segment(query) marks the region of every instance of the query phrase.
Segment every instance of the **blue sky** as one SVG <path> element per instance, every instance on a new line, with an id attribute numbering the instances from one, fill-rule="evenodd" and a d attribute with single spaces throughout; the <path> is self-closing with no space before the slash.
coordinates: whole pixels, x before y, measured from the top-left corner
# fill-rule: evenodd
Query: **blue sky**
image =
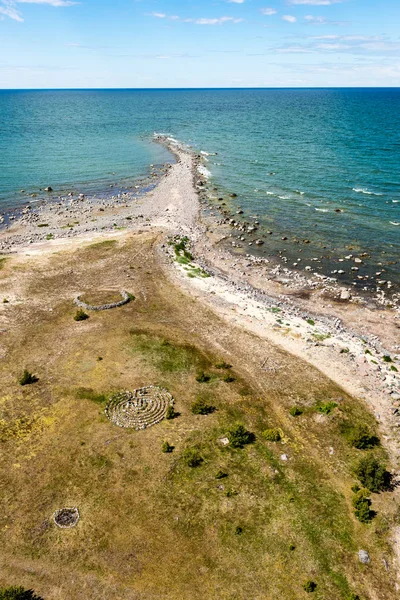
<path id="1" fill-rule="evenodd" d="M 0 0 L 0 88 L 137 87 L 265 87 L 364 86 L 400 86 L 400 0 L 76 0 Z"/>

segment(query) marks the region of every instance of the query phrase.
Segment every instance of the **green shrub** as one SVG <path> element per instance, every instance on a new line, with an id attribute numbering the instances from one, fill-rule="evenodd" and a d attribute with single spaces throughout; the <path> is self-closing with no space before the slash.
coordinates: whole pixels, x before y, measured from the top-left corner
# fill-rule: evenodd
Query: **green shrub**
<path id="1" fill-rule="evenodd" d="M 162 445 L 162 452 L 166 453 L 170 453 L 173 451 L 174 447 L 175 446 L 170 445 L 167 441 L 164 441 Z"/>
<path id="2" fill-rule="evenodd" d="M 224 362 L 226 361 L 222 361 L 218 363 L 214 366 L 218 369 L 231 369 L 232 367 L 232 365 L 228 363 Z"/>
<path id="3" fill-rule="evenodd" d="M 371 448 L 379 444 L 379 438 L 370 430 L 368 426 L 362 424 L 362 425 L 351 426 L 344 429 L 345 437 L 350 445 L 355 448 L 362 450 Z"/>
<path id="4" fill-rule="evenodd" d="M 185 462 L 189 467 L 193 468 L 199 466 L 204 460 L 201 455 L 198 449 L 196 448 L 187 448 L 183 453 L 183 457 Z"/>
<path id="5" fill-rule="evenodd" d="M 231 383 L 235 381 L 235 379 L 232 375 L 228 374 L 223 378 L 223 381 L 227 383 Z"/>
<path id="6" fill-rule="evenodd" d="M 37 595 L 31 590 L 26 590 L 22 587 L 17 587 L 11 586 L 13 587 L 4 588 L 0 589 L 0 600 L 43 600 L 43 598 Z"/>
<path id="7" fill-rule="evenodd" d="M 222 479 L 228 477 L 228 474 L 221 470 L 219 470 L 216 475 L 216 479 Z"/>
<path id="8" fill-rule="evenodd" d="M 383 361 L 387 363 L 391 363 L 392 362 L 392 358 L 388 355 L 384 355 L 383 357 Z"/>
<path id="9" fill-rule="evenodd" d="M 369 490 L 365 489 L 361 489 L 353 496 L 352 503 L 355 509 L 355 515 L 358 520 L 363 523 L 367 523 L 371 521 L 373 517 L 373 513 L 370 508 L 371 504 L 371 501 L 369 497 Z"/>
<path id="10" fill-rule="evenodd" d="M 252 443 L 255 439 L 255 435 L 251 432 L 247 430 L 243 425 L 239 424 L 233 429 L 229 431 L 227 435 L 231 446 L 235 448 L 241 448 L 245 445 Z"/>
<path id="11" fill-rule="evenodd" d="M 295 406 L 294 406 L 290 409 L 289 414 L 293 417 L 299 416 L 304 412 L 299 407 Z"/>
<path id="12" fill-rule="evenodd" d="M 166 419 L 169 420 L 173 420 L 175 417 L 176 419 L 177 414 L 175 411 L 174 407 L 171 405 L 169 405 L 166 412 Z"/>
<path id="13" fill-rule="evenodd" d="M 370 455 L 360 459 L 356 466 L 354 471 L 357 477 L 363 486 L 372 492 L 377 492 L 385 490 L 389 487 L 391 478 L 390 473 L 387 472 L 385 466 L 379 463 L 379 462 L 374 456 Z"/>
<path id="14" fill-rule="evenodd" d="M 86 314 L 83 309 L 78 309 L 74 317 L 74 320 L 77 321 L 83 321 L 88 319 L 89 317 L 90 316 Z"/>
<path id="15" fill-rule="evenodd" d="M 278 428 L 270 428 L 263 431 L 262 435 L 266 440 L 274 442 L 279 442 L 281 439 L 281 434 Z"/>
<path id="16" fill-rule="evenodd" d="M 215 407 L 210 405 L 206 403 L 206 401 L 200 398 L 199 398 L 191 405 L 191 410 L 193 414 L 202 415 L 206 415 L 211 413 L 215 411 Z"/>
<path id="17" fill-rule="evenodd" d="M 357 594 L 353 593 L 349 593 L 351 594 L 347 597 L 347 600 L 361 600 L 361 597 Z"/>
<path id="18" fill-rule="evenodd" d="M 308 593 L 312 593 L 316 590 L 317 586 L 317 585 L 314 581 L 310 580 L 307 580 L 303 585 L 303 589 Z"/>
<path id="19" fill-rule="evenodd" d="M 235 529 L 235 535 L 242 535 L 243 531 L 243 528 L 239 526 L 238 525 Z"/>
<path id="20" fill-rule="evenodd" d="M 325 403 L 317 403 L 317 411 L 323 414 L 327 415 L 331 413 L 338 405 L 334 402 L 333 401 L 329 401 Z"/>
<path id="21" fill-rule="evenodd" d="M 307 323 L 312 326 L 315 326 L 315 321 L 312 319 L 307 319 Z"/>
<path id="22" fill-rule="evenodd" d="M 29 371 L 25 369 L 22 376 L 19 380 L 20 385 L 23 386 L 32 384 L 38 381 L 38 378 L 30 372 Z"/>
<path id="23" fill-rule="evenodd" d="M 200 383 L 205 383 L 210 381 L 210 376 L 203 371 L 199 371 L 196 376 L 196 381 Z"/>

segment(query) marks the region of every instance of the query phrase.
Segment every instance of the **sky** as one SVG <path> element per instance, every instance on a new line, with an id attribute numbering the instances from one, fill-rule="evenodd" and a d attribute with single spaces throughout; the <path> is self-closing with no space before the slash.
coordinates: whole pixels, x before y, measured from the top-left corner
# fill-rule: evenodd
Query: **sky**
<path id="1" fill-rule="evenodd" d="M 400 0 L 0 0 L 0 88 L 154 88 L 239 87 L 341 87 L 400 86 Z"/>

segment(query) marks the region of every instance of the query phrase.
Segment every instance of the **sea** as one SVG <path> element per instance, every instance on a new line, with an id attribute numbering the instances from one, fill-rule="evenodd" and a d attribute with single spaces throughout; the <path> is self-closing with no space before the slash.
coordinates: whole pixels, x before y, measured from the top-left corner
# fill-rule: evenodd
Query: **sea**
<path id="1" fill-rule="evenodd" d="M 174 161 L 168 150 L 153 141 L 154 132 L 163 133 L 189 145 L 204 157 L 204 173 L 217 198 L 237 194 L 229 207 L 243 210 L 243 219 L 257 218 L 260 224 L 259 236 L 269 230 L 263 250 L 285 256 L 288 266 L 307 262 L 328 275 L 340 268 L 339 258 L 363 255 L 363 264 L 352 272 L 345 270 L 360 285 L 371 285 L 362 275 L 379 278 L 397 289 L 400 284 L 400 88 L 340 89 L 202 89 L 140 90 L 0 90 L 0 213 L 33 200 L 47 197 L 43 190 L 47 185 L 60 195 L 72 188 L 83 193 L 104 194 L 117 187 L 125 187 L 150 173 L 150 166 Z"/>

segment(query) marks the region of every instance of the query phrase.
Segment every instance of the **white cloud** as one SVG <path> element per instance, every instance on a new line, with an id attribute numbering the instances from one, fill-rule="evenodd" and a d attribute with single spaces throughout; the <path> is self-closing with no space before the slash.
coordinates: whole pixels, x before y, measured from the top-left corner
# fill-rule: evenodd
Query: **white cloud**
<path id="1" fill-rule="evenodd" d="M 190 19 L 186 19 L 183 21 L 188 22 L 192 22 L 199 25 L 217 25 L 225 23 L 225 22 L 238 23 L 243 21 L 243 19 L 224 16 L 223 17 L 217 18 L 208 18 Z"/>
<path id="2" fill-rule="evenodd" d="M 277 14 L 277 10 L 272 8 L 262 8 L 261 11 L 261 13 L 267 16 L 271 16 Z"/>
<path id="3" fill-rule="evenodd" d="M 289 0 L 289 3 L 293 5 L 307 5 L 322 6 L 326 6 L 342 2 L 345 0 Z"/>
<path id="4" fill-rule="evenodd" d="M 328 20 L 325 17 L 308 15 L 303 18 L 311 24 L 323 25 L 328 24 Z"/>
<path id="5" fill-rule="evenodd" d="M 289 15 L 284 15 L 283 17 L 282 15 L 282 20 L 286 21 L 290 23 L 294 23 L 298 20 L 297 19 L 295 16 Z"/>
<path id="6" fill-rule="evenodd" d="M 150 16 L 152 16 L 158 18 L 162 18 L 162 19 L 167 17 L 168 16 L 164 13 L 154 12 L 152 12 Z"/>
<path id="7" fill-rule="evenodd" d="M 0 14 L 8 17 L 16 21 L 21 22 L 24 20 L 21 13 L 16 6 L 19 4 L 39 4 L 51 6 L 56 7 L 69 7 L 78 3 L 71 0 L 0 0 Z"/>
<path id="8" fill-rule="evenodd" d="M 229 4 L 230 3 L 242 4 L 246 1 L 244 0 L 227 0 Z"/>

